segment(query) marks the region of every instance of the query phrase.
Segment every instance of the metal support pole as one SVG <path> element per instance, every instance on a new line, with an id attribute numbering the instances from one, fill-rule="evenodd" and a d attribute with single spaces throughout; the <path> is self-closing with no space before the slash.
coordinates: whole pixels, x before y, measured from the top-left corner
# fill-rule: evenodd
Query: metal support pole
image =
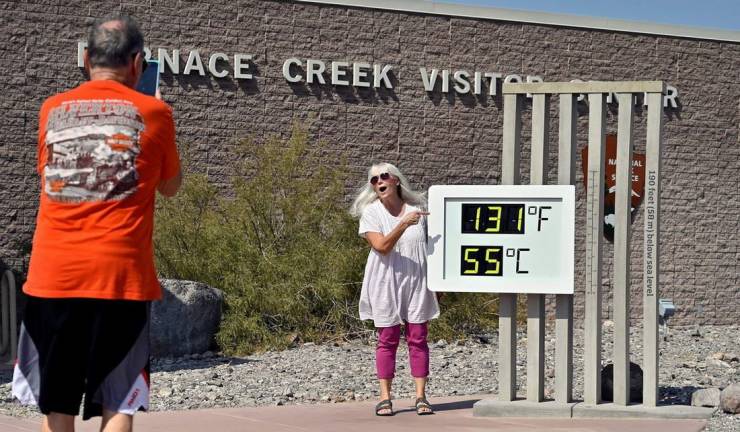
<path id="1" fill-rule="evenodd" d="M 555 400 L 559 403 L 568 403 L 572 401 L 573 362 L 573 295 L 556 295 L 556 326 L 555 330 L 556 336 L 555 359 Z M 560 94 L 559 135 L 558 166 L 558 184 L 575 184 L 575 162 L 577 122 L 576 97 L 572 94 Z"/>
<path id="2" fill-rule="evenodd" d="M 517 298 L 516 294 L 499 294 L 500 303 L 499 308 L 499 400 L 506 401 L 512 401 L 516 399 L 516 308 Z M 506 94 L 504 98 L 504 120 L 502 166 L 502 184 L 514 185 L 520 183 L 520 166 L 521 111 L 522 95 Z"/>
<path id="3" fill-rule="evenodd" d="M 545 333 L 545 295 L 539 294 L 527 294 L 527 400 L 533 402 L 540 402 L 544 400 Z M 549 143 L 549 95 L 541 94 L 534 94 L 532 104 L 532 134 L 530 184 L 546 184 L 548 175 Z"/>
<path id="4" fill-rule="evenodd" d="M 613 292 L 614 310 L 614 351 L 613 355 L 614 367 L 614 403 L 620 405 L 627 405 L 630 399 L 629 354 L 629 334 L 630 322 L 629 318 L 630 292 L 630 246 L 631 224 L 632 160 L 633 98 L 632 93 L 617 93 L 617 99 L 619 104 L 618 113 L 617 159 L 616 176 L 614 255 L 614 267 L 615 280 Z"/>
<path id="5" fill-rule="evenodd" d="M 643 336 L 643 405 L 653 407 L 657 405 L 658 395 L 659 359 L 658 314 L 659 282 L 659 269 L 660 193 L 662 141 L 663 107 L 662 93 L 649 93 L 647 97 L 648 109 L 646 152 L 646 169 L 644 247 Z"/>
<path id="6" fill-rule="evenodd" d="M 604 176 L 603 172 L 605 147 L 605 96 L 601 93 L 588 94 L 589 106 L 588 171 L 587 175 L 586 260 L 585 312 L 584 323 L 584 401 L 588 404 L 597 404 L 601 402 L 601 382 L 600 378 L 601 364 L 601 278 L 603 222 Z"/>

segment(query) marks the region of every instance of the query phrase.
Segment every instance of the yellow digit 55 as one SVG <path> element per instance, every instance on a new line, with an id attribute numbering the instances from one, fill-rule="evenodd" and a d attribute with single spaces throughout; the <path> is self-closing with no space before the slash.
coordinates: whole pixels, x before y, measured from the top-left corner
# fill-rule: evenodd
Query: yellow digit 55
<path id="1" fill-rule="evenodd" d="M 473 263 L 473 269 L 468 269 L 463 272 L 465 274 L 478 274 L 478 261 L 475 259 L 470 257 L 470 253 L 476 253 L 480 248 L 466 248 L 464 255 L 464 261 L 468 263 Z"/>
<path id="2" fill-rule="evenodd" d="M 500 274 L 500 264 L 501 264 L 499 260 L 490 255 L 500 252 L 502 248 L 495 247 L 493 248 L 487 248 L 486 251 L 485 259 L 489 264 L 493 264 L 493 268 L 485 271 L 485 274 L 496 275 Z"/>

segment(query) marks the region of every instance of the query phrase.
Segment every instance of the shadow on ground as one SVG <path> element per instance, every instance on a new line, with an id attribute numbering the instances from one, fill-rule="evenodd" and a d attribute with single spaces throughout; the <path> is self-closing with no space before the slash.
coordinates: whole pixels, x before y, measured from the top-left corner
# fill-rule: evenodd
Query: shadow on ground
<path id="1" fill-rule="evenodd" d="M 432 405 L 435 412 L 472 409 L 474 404 L 481 399 L 474 399 L 436 404 L 431 397 L 430 402 Z M 406 406 L 400 409 L 398 408 L 394 409 L 395 413 L 411 412 L 415 412 L 415 407 L 411 406 Z M 409 405 L 412 403 L 410 400 Z M 398 404 L 396 402 L 394 405 Z"/>
<path id="2" fill-rule="evenodd" d="M 234 366 L 243 364 L 259 362 L 259 360 L 249 358 L 213 356 L 208 358 L 192 358 L 187 357 L 175 358 L 157 358 L 152 360 L 151 369 L 151 373 L 206 369 L 222 365 Z"/>

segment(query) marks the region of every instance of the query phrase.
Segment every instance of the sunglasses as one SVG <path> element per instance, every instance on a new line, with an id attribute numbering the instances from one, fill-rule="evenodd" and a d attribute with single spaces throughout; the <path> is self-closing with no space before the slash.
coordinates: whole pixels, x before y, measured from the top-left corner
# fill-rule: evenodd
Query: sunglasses
<path id="1" fill-rule="evenodd" d="M 385 172 L 378 175 L 374 176 L 371 177 L 369 181 L 371 185 L 375 185 L 378 183 L 379 179 L 381 179 L 385 181 L 389 180 L 391 178 L 391 174 Z"/>

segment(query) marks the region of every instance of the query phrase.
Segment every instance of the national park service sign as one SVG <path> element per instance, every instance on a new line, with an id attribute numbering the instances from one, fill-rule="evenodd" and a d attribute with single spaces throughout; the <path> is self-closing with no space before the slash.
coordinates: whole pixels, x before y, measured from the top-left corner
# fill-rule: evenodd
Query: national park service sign
<path id="1" fill-rule="evenodd" d="M 604 237 L 612 243 L 614 239 L 614 230 L 616 221 L 615 212 L 616 191 L 617 137 L 615 134 L 606 134 L 605 160 L 604 223 Z M 634 221 L 637 209 L 642 201 L 644 196 L 645 184 L 645 154 L 633 152 L 632 169 L 631 214 L 631 221 Z M 588 146 L 581 150 L 582 165 L 584 177 L 584 186 L 586 186 L 588 169 Z"/>

